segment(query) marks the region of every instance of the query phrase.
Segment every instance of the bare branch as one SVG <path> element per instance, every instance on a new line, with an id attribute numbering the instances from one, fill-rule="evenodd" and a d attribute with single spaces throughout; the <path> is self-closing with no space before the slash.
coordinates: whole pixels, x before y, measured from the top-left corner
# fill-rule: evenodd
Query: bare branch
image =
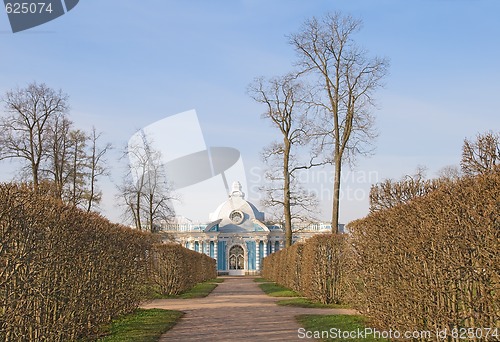
<path id="1" fill-rule="evenodd" d="M 56 92 L 44 84 L 31 83 L 25 88 L 7 92 L 3 100 L 6 110 L 10 115 L 0 120 L 0 128 L 2 132 L 0 140 L 0 159 L 20 158 L 30 167 L 33 185 L 36 190 L 40 181 L 40 173 L 42 164 L 46 159 L 49 152 L 49 142 L 50 128 L 56 121 L 67 113 L 68 109 L 67 101 L 68 96 L 60 91 Z"/>
<path id="2" fill-rule="evenodd" d="M 462 150 L 462 156 L 461 165 L 463 173 L 467 175 L 474 175 L 494 172 L 499 170 L 498 165 L 500 165 L 500 133 L 496 133 L 489 131 L 483 134 L 477 134 L 475 141 L 464 140 L 464 144 Z"/>
<path id="3" fill-rule="evenodd" d="M 138 138 L 130 142 L 126 153 L 129 159 L 130 166 L 122 185 L 118 187 L 119 193 L 119 197 L 124 204 L 125 212 L 133 221 L 138 230 L 148 229 L 154 232 L 160 229 L 162 222 L 170 220 L 175 214 L 173 209 L 172 202 L 175 198 L 172 195 L 170 186 L 166 177 L 164 165 L 162 164 L 161 153 L 153 148 L 151 140 L 141 131 L 136 137 Z"/>
<path id="4" fill-rule="evenodd" d="M 297 79 L 297 75 L 289 74 L 281 77 L 275 77 L 268 80 L 257 78 L 248 88 L 249 95 L 257 102 L 263 104 L 265 108 L 262 117 L 270 121 L 273 126 L 280 132 L 280 142 L 274 142 L 263 151 L 262 157 L 269 167 L 264 177 L 269 183 L 260 190 L 267 194 L 263 203 L 266 207 L 277 208 L 276 212 L 283 218 L 285 230 L 285 245 L 290 246 L 292 242 L 292 221 L 302 213 L 313 211 L 308 207 L 316 205 L 315 201 L 294 181 L 293 173 L 297 170 L 313 166 L 310 164 L 303 166 L 297 161 L 295 153 L 297 148 L 309 144 L 310 130 L 311 125 L 308 118 L 308 113 L 310 106 L 306 99 L 308 95 L 303 86 Z"/>
<path id="5" fill-rule="evenodd" d="M 361 29 L 361 21 L 338 13 L 326 14 L 322 19 L 313 18 L 307 21 L 299 32 L 290 36 L 289 41 L 296 51 L 298 58 L 299 76 L 314 79 L 316 89 L 309 91 L 310 96 L 309 104 L 318 108 L 314 113 L 314 127 L 310 131 L 310 136 L 315 145 L 314 151 L 324 153 L 323 161 L 333 164 L 335 168 L 334 191 L 332 218 L 332 229 L 336 230 L 338 226 L 340 185 L 342 163 L 347 162 L 353 164 L 357 155 L 369 155 L 373 150 L 370 144 L 376 135 L 370 110 L 374 103 L 373 93 L 382 85 L 381 81 L 387 73 L 388 60 L 379 58 L 368 59 L 366 52 L 354 44 L 353 35 Z"/>

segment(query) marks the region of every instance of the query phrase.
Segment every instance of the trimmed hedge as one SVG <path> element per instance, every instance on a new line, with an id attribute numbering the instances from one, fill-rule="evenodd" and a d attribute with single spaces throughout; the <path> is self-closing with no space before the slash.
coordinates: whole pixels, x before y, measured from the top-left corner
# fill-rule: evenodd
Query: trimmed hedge
<path id="1" fill-rule="evenodd" d="M 383 329 L 426 330 L 434 331 L 447 329 L 448 333 L 457 328 L 500 328 L 500 173 L 471 178 L 465 178 L 453 183 L 446 184 L 424 197 L 414 199 L 407 204 L 371 214 L 367 217 L 349 224 L 356 258 L 356 273 L 360 282 L 356 304 L 359 310 L 369 317 L 374 325 Z"/>
<path id="2" fill-rule="evenodd" d="M 325 304 L 336 303 L 344 303 L 349 292 L 349 281 L 348 276 L 351 265 L 346 249 L 347 244 L 345 236 L 334 234 L 326 234 L 312 237 L 304 243 L 298 243 L 270 255 L 263 259 L 263 265 L 262 276 L 294 290 L 307 297 Z"/>
<path id="3" fill-rule="evenodd" d="M 217 277 L 216 265 L 215 260 L 206 255 L 185 248 L 178 244 L 153 244 L 151 263 L 152 267 L 151 281 L 158 286 L 161 294 L 166 295 L 175 295 L 188 290 L 196 284 L 208 280 L 213 279 Z"/>
<path id="4" fill-rule="evenodd" d="M 133 311 L 143 297 L 143 290 L 150 281 L 150 274 L 160 271 L 151 267 L 151 255 L 156 255 L 157 250 L 170 249 L 157 244 L 161 241 L 153 235 L 111 223 L 97 214 L 90 214 L 63 204 L 48 195 L 34 193 L 27 185 L 1 184 L 0 189 L 0 341 L 69 341 L 96 336 L 100 327 L 115 317 Z M 171 266 L 170 272 L 185 272 L 187 267 L 198 273 L 202 267 L 216 267 L 205 260 L 202 265 L 184 265 L 178 270 Z M 175 255 L 190 254 L 189 258 L 180 258 L 186 262 L 197 264 L 197 260 L 186 250 Z M 191 277 L 183 286 L 198 281 L 198 277 Z"/>
<path id="5" fill-rule="evenodd" d="M 465 178 L 443 184 L 437 189 L 423 197 L 416 198 L 405 204 L 372 213 L 365 218 L 348 224 L 350 235 L 317 236 L 268 256 L 263 261 L 262 276 L 323 303 L 350 303 L 371 320 L 370 324 L 381 330 L 443 332 L 446 328 L 448 341 L 458 341 L 458 336 L 467 329 L 500 328 L 500 172 L 471 178 Z M 499 337 L 483 335 L 482 340 L 494 341 Z M 486 335 L 488 330 L 478 330 Z"/>
<path id="6" fill-rule="evenodd" d="M 302 288 L 301 277 L 301 268 L 302 264 L 300 261 L 304 244 L 300 243 L 296 243 L 289 247 L 278 251 L 265 257 L 262 262 L 262 268 L 261 275 L 265 278 L 300 293 Z"/>

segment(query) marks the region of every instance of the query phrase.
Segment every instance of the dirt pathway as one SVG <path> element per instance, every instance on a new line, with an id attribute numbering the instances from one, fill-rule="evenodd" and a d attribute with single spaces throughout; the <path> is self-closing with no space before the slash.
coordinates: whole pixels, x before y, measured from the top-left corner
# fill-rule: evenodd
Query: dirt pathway
<path id="1" fill-rule="evenodd" d="M 161 299 L 152 301 L 141 306 L 145 308 L 158 308 L 183 311 L 187 314 L 179 321 L 177 325 L 161 337 L 160 342 L 173 341 L 292 341 L 299 340 L 298 335 L 299 326 L 293 317 L 300 314 L 354 314 L 355 310 L 345 309 L 313 309 L 279 306 L 274 303 L 282 298 L 267 296 L 258 286 L 253 277 L 225 277 L 224 282 L 219 284 L 215 290 L 207 297 L 198 299 Z"/>

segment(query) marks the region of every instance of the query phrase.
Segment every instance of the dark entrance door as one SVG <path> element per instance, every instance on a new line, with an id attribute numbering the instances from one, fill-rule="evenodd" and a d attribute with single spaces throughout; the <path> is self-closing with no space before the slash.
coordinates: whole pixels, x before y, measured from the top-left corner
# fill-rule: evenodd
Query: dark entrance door
<path id="1" fill-rule="evenodd" d="M 232 270 L 243 270 L 244 268 L 244 252 L 243 248 L 239 245 L 232 246 L 229 252 L 229 269 Z"/>

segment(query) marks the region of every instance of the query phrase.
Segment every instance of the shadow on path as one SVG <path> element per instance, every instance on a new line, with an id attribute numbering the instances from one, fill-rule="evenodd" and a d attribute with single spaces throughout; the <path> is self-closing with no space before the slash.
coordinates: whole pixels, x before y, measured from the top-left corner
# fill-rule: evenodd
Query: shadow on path
<path id="1" fill-rule="evenodd" d="M 298 331 L 300 327 L 293 317 L 300 314 L 356 314 L 355 310 L 347 309 L 316 309 L 280 306 L 275 304 L 280 298 L 267 296 L 258 286 L 253 277 L 225 277 L 224 282 L 219 284 L 210 295 L 204 298 L 192 299 L 157 299 L 144 304 L 140 307 L 148 309 L 156 308 L 185 311 L 185 315 L 174 327 L 161 337 L 160 342 L 172 341 L 298 341 Z"/>

